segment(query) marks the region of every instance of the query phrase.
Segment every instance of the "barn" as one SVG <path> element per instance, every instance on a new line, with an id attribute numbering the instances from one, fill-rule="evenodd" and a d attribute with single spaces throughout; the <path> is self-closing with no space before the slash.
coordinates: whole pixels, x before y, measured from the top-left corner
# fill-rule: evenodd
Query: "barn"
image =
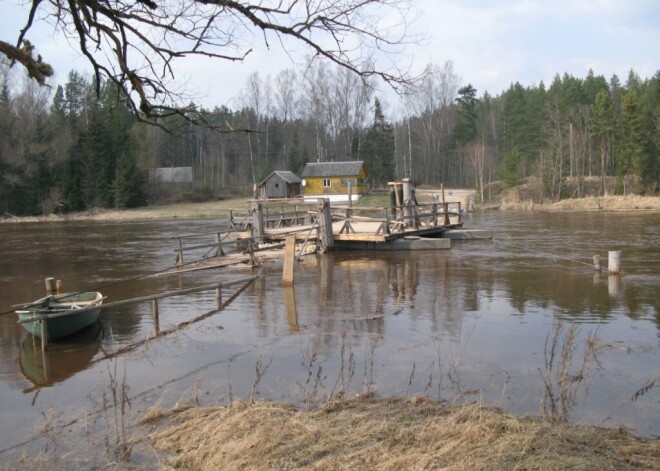
<path id="1" fill-rule="evenodd" d="M 301 178 L 290 171 L 274 171 L 258 185 L 258 193 L 261 199 L 278 198 L 291 198 L 299 196 L 301 193 Z"/>
<path id="2" fill-rule="evenodd" d="M 333 201 L 348 201 L 349 184 L 350 182 L 352 200 L 356 200 L 366 193 L 367 188 L 366 184 L 367 176 L 363 161 L 345 161 L 341 162 L 321 162 L 307 163 L 302 174 L 303 178 L 304 192 L 305 199 L 323 198 L 327 198 Z"/>

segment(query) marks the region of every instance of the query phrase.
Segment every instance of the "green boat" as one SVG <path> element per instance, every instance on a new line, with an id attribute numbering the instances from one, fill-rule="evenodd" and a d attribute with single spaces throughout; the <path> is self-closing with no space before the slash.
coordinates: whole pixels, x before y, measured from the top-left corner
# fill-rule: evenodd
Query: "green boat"
<path id="1" fill-rule="evenodd" d="M 46 322 L 48 335 L 48 340 L 55 340 L 67 337 L 93 324 L 98 318 L 100 314 L 100 309 L 85 310 L 77 314 L 75 310 L 101 305 L 104 298 L 99 292 L 81 292 L 79 293 L 61 294 L 48 296 L 25 306 L 20 310 L 16 311 L 22 326 L 33 335 L 40 337 L 42 332 L 41 322 Z M 31 322 L 24 322 L 36 318 L 43 318 L 45 319 Z M 75 311 L 68 314 L 60 315 L 68 311 Z"/>

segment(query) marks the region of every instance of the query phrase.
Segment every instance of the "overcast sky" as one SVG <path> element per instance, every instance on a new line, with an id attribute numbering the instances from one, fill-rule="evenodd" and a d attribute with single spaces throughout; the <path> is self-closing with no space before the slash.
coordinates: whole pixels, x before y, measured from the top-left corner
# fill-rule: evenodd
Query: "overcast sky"
<path id="1" fill-rule="evenodd" d="M 427 39 L 420 44 L 405 49 L 414 71 L 419 73 L 430 61 L 440 65 L 451 59 L 462 84 L 472 83 L 480 95 L 485 91 L 497 96 L 516 80 L 526 86 L 544 81 L 548 85 L 556 73 L 585 77 L 590 69 L 609 78 L 616 72 L 624 83 L 631 67 L 643 78 L 649 78 L 660 69 L 660 0 L 416 0 L 419 18 L 412 26 L 412 33 L 425 35 Z M 270 51 L 257 39 L 255 50 L 243 63 L 230 63 L 199 58 L 186 63 L 185 77 L 189 86 L 196 94 L 195 101 L 209 108 L 223 104 L 231 107 L 249 75 L 257 70 L 264 76 L 295 65 L 273 44 Z M 63 84 L 71 68 L 88 74 L 91 70 L 78 51 L 44 23 L 37 23 L 28 37 L 36 45 L 38 52 L 56 69 L 55 84 Z M 28 15 L 24 0 L 0 0 L 0 38 L 13 44 Z"/>

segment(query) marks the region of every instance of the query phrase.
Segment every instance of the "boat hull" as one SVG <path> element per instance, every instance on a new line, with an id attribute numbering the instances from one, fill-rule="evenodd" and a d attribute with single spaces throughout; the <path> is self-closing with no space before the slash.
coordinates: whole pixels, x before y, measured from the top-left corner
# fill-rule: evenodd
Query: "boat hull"
<path id="1" fill-rule="evenodd" d="M 73 313 L 65 316 L 50 318 L 48 317 L 71 309 L 87 307 L 92 304 L 100 305 L 102 301 L 102 297 L 100 293 L 80 293 L 70 299 L 65 298 L 67 302 L 62 302 L 60 297 L 60 302 L 50 302 L 45 309 L 26 310 L 16 311 L 20 321 L 28 320 L 35 317 L 46 316 L 46 320 L 22 323 L 21 325 L 29 332 L 38 337 L 42 336 L 41 322 L 47 322 L 48 340 L 56 340 L 67 337 L 82 330 L 97 321 L 100 315 L 100 309 L 87 311 L 80 313 Z"/>

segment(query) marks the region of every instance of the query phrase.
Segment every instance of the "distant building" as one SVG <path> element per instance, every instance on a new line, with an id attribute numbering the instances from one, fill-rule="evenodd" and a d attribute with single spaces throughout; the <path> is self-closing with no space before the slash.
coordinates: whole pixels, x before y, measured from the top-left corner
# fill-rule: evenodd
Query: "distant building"
<path id="1" fill-rule="evenodd" d="M 333 201 L 348 201 L 348 188 L 350 182 L 351 188 L 352 200 L 357 200 L 366 193 L 367 188 L 366 183 L 367 175 L 363 161 L 346 161 L 342 162 L 321 162 L 307 163 L 302 173 L 305 199 L 327 198 Z"/>
<path id="2" fill-rule="evenodd" d="M 290 171 L 274 171 L 258 185 L 258 191 L 261 199 L 276 198 L 290 198 L 299 196 L 301 193 L 301 178 Z"/>
<path id="3" fill-rule="evenodd" d="M 192 184 L 193 180 L 193 174 L 192 167 L 168 167 L 164 168 L 156 168 L 151 170 L 150 175 L 150 181 L 153 183 L 162 183 L 185 184 Z"/>

